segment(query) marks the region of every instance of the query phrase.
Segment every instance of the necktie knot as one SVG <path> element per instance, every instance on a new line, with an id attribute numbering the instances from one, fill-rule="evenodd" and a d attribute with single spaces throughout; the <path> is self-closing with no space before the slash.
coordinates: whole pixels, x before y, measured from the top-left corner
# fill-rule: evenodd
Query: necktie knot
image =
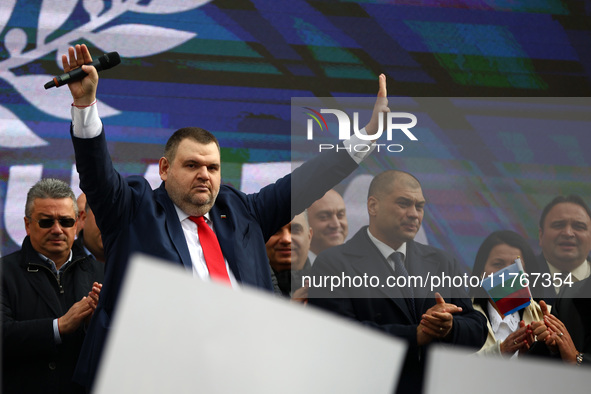
<path id="1" fill-rule="evenodd" d="M 189 216 L 189 219 L 199 226 L 199 224 L 206 223 L 205 220 L 204 216 Z"/>

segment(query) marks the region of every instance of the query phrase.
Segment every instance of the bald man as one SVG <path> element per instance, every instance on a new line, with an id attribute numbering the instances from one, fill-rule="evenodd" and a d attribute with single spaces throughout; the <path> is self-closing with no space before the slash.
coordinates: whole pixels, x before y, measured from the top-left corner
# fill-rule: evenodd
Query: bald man
<path id="1" fill-rule="evenodd" d="M 308 218 L 313 234 L 308 255 L 311 264 L 313 264 L 318 254 L 328 248 L 343 244 L 348 234 L 348 226 L 345 203 L 341 195 L 332 188 L 320 199 L 314 202 L 308 209 Z"/>
<path id="2" fill-rule="evenodd" d="M 326 250 L 318 255 L 309 278 L 309 303 L 407 341 L 409 348 L 397 390 L 398 393 L 421 392 L 424 371 L 426 348 L 433 343 L 458 344 L 480 349 L 486 339 L 487 329 L 485 317 L 472 308 L 471 301 L 463 287 L 434 288 L 412 284 L 409 275 L 423 279 L 444 273 L 449 276 L 464 276 L 456 260 L 441 250 L 414 241 L 423 219 L 426 202 L 419 182 L 413 175 L 400 171 L 390 170 L 377 175 L 370 184 L 367 202 L 369 225 L 362 228 L 346 243 Z M 322 279 L 328 277 L 332 281 L 327 285 L 323 285 Z M 342 280 L 339 285 L 334 278 Z"/>

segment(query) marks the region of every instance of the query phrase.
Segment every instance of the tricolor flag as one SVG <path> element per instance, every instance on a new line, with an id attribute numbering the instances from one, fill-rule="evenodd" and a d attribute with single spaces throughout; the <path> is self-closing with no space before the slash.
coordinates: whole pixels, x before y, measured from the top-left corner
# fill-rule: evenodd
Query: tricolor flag
<path id="1" fill-rule="evenodd" d="M 528 286 L 523 286 L 521 276 L 524 272 L 519 256 L 512 265 L 506 267 L 483 279 L 482 286 L 488 294 L 495 304 L 499 313 L 506 316 L 526 307 L 530 304 L 532 296 Z"/>

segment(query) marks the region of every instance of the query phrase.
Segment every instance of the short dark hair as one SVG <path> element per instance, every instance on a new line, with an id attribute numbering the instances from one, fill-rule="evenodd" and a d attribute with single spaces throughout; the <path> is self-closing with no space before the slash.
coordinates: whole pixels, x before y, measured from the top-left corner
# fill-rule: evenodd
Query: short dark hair
<path id="1" fill-rule="evenodd" d="M 75 214 L 75 217 L 78 217 L 78 208 L 76 198 L 73 191 L 68 184 L 58 179 L 50 178 L 44 178 L 31 187 L 27 194 L 25 209 L 25 216 L 30 219 L 32 214 L 35 199 L 57 199 L 70 198 L 72 201 Z"/>
<path id="2" fill-rule="evenodd" d="M 484 271 L 484 267 L 492 249 L 498 245 L 504 244 L 520 249 L 522 264 L 525 270 L 528 271 L 527 264 L 531 270 L 535 270 L 536 262 L 535 254 L 526 239 L 516 232 L 509 230 L 500 230 L 492 233 L 483 241 L 477 252 L 472 270 L 472 275 L 481 278 Z M 472 296 L 481 297 L 486 297 L 483 291 L 480 287 L 472 287 L 470 291 Z"/>
<path id="3" fill-rule="evenodd" d="M 215 143 L 219 152 L 220 148 L 219 143 L 215 136 L 210 132 L 204 129 L 197 127 L 185 127 L 174 132 L 168 140 L 165 146 L 164 153 L 164 157 L 166 157 L 168 161 L 173 161 L 177 151 L 177 149 L 181 142 L 186 139 L 190 139 L 202 144 L 206 144 Z"/>
<path id="4" fill-rule="evenodd" d="M 555 197 L 552 201 L 545 206 L 541 214 L 539 225 L 539 229 L 543 230 L 544 223 L 547 215 L 553 207 L 561 203 L 572 203 L 578 205 L 583 208 L 591 220 L 591 211 L 589 207 L 585 202 L 581 196 L 575 194 L 571 194 L 567 196 L 559 196 Z"/>
<path id="5" fill-rule="evenodd" d="M 408 181 L 409 186 L 414 187 L 420 188 L 421 185 L 418 179 L 410 173 L 398 170 L 387 170 L 375 176 L 372 180 L 369 187 L 368 194 L 368 200 L 369 197 L 384 193 L 385 189 L 394 182 L 399 179 L 404 179 Z"/>

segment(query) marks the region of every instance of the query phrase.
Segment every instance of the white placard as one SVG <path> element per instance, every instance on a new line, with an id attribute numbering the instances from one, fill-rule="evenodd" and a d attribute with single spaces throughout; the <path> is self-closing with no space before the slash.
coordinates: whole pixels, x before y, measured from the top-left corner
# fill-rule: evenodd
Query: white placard
<path id="1" fill-rule="evenodd" d="M 116 316 L 101 365 L 94 392 L 99 394 L 126 393 L 295 393 L 393 393 L 406 351 L 406 343 L 309 307 L 304 307 L 259 291 L 244 288 L 237 290 L 221 285 L 192 278 L 181 268 L 144 256 L 135 256 L 130 263 Z"/>
<path id="2" fill-rule="evenodd" d="M 474 394 L 496 394 L 553 393 L 576 392 L 587 392 L 591 386 L 591 370 L 585 366 L 578 367 L 564 364 L 559 360 L 541 358 L 533 356 L 516 359 L 509 359 L 499 356 L 478 356 L 463 349 L 444 347 L 433 347 L 429 356 L 425 381 L 425 394 Z"/>

